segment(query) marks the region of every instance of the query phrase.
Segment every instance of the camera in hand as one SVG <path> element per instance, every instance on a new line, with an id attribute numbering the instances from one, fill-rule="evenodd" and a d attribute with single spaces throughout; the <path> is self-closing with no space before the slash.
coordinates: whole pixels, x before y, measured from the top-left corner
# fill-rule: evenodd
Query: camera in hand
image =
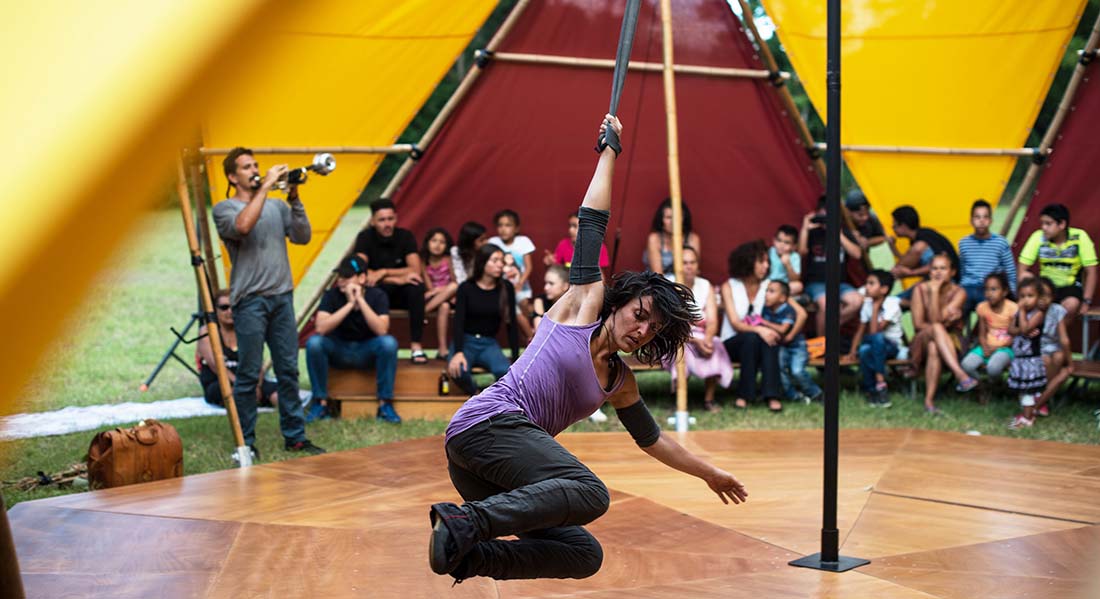
<path id="1" fill-rule="evenodd" d="M 811 218 L 811 223 L 821 225 L 825 225 L 827 222 L 827 215 L 816 215 Z"/>

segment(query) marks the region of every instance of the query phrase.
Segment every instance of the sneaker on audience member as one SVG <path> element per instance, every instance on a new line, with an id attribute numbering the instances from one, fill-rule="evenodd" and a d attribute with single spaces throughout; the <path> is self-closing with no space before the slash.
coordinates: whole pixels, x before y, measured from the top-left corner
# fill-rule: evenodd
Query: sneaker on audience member
<path id="1" fill-rule="evenodd" d="M 602 423 L 608 421 L 608 416 L 603 413 L 601 409 L 597 408 L 588 418 L 591 422 L 596 423 Z"/>
<path id="2" fill-rule="evenodd" d="M 310 440 L 306 439 L 295 443 L 285 442 L 284 447 L 287 451 L 304 452 L 314 455 L 318 455 L 326 453 L 326 450 L 313 444 Z"/>
<path id="3" fill-rule="evenodd" d="M 1050 414 L 1049 404 L 1044 404 L 1038 408 L 1037 407 L 1036 414 L 1039 416 L 1044 417 L 1048 417 Z"/>
<path id="4" fill-rule="evenodd" d="M 376 419 L 384 421 L 393 424 L 400 424 L 402 421 L 389 400 L 385 402 L 380 402 L 377 412 Z"/>
<path id="5" fill-rule="evenodd" d="M 1034 423 L 1034 419 L 1027 418 L 1022 414 L 1018 414 L 1008 426 L 1011 429 L 1017 429 L 1028 428 L 1032 427 Z"/>

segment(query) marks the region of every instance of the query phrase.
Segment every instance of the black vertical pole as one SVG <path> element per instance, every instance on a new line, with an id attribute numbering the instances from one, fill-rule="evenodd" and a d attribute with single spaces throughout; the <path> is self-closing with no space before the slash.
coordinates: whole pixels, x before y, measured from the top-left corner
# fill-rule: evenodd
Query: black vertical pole
<path id="1" fill-rule="evenodd" d="M 839 372 L 839 287 L 841 275 L 841 234 L 840 189 L 841 167 L 841 19 L 840 0 L 828 0 L 827 19 L 827 61 L 826 202 L 827 217 L 826 224 L 826 315 L 825 392 L 823 513 L 820 553 L 790 562 L 791 565 L 840 572 L 867 564 L 868 560 L 840 556 L 837 522 Z"/>

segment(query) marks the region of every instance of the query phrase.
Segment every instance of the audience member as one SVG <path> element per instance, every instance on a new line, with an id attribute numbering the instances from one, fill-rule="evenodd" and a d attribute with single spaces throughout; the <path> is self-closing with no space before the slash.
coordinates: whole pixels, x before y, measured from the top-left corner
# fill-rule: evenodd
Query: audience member
<path id="1" fill-rule="evenodd" d="M 473 269 L 474 260 L 478 250 L 487 243 L 486 228 L 478 222 L 468 221 L 462 225 L 458 235 L 456 245 L 451 248 L 451 259 L 456 281 L 459 285 L 466 281 Z"/>
<path id="2" fill-rule="evenodd" d="M 779 346 L 783 339 L 778 332 L 760 324 L 749 324 L 749 317 L 759 317 L 764 307 L 766 291 L 769 282 L 766 278 L 769 267 L 767 247 L 761 239 L 742 244 L 732 251 L 728 258 L 729 279 L 720 286 L 724 317 L 722 321 L 721 336 L 728 355 L 739 361 L 741 371 L 735 407 L 746 408 L 749 401 L 757 399 L 757 376 L 762 374 L 762 389 L 760 395 L 768 401 L 768 408 L 774 412 L 782 411 L 779 362 Z"/>
<path id="3" fill-rule="evenodd" d="M 1070 227 L 1070 212 L 1063 204 L 1049 204 L 1040 211 L 1040 228 L 1030 236 L 1019 255 L 1019 269 L 1018 276 L 1022 279 L 1029 275 L 1030 267 L 1038 261 L 1039 265 L 1039 276 L 1049 278 L 1055 286 L 1053 299 L 1066 308 L 1068 318 L 1072 320 L 1081 312 L 1091 307 L 1097 284 L 1097 256 L 1094 244 L 1087 232 L 1081 229 Z"/>
<path id="4" fill-rule="evenodd" d="M 826 286 L 826 217 L 825 200 L 822 196 L 815 211 L 805 215 L 799 237 L 799 252 L 805 256 L 806 262 L 802 275 L 806 292 L 818 308 L 815 318 L 816 326 L 815 330 L 818 335 L 823 335 L 825 330 Z M 858 315 L 862 301 L 862 297 L 857 290 L 848 283 L 841 281 L 840 286 L 840 319 L 842 325 Z M 844 263 L 848 258 L 861 259 L 863 250 L 855 243 L 851 230 L 842 226 L 840 259 L 841 263 L 841 273 L 845 271 Z"/>
<path id="5" fill-rule="evenodd" d="M 401 423 L 400 419 L 393 406 L 398 344 L 395 338 L 388 334 L 390 321 L 388 297 L 380 288 L 367 286 L 368 267 L 360 256 L 352 255 L 345 258 L 335 270 L 337 276 L 335 287 L 328 289 L 320 300 L 316 318 L 316 333 L 306 341 L 307 367 L 311 381 L 314 399 L 322 405 L 328 405 L 328 374 L 330 366 L 348 369 L 376 369 L 378 407 L 376 418 L 391 423 Z"/>
<path id="6" fill-rule="evenodd" d="M 1049 278 L 1041 278 L 1042 284 L 1039 305 L 1045 311 L 1040 349 L 1046 369 L 1048 382 L 1046 388 L 1036 401 L 1034 413 L 1038 416 L 1049 416 L 1049 401 L 1061 386 L 1073 374 L 1073 359 L 1066 322 L 1067 311 L 1061 304 L 1053 302 L 1055 286 Z"/>
<path id="7" fill-rule="evenodd" d="M 579 224 L 578 211 L 573 211 L 568 218 L 568 236 L 559 241 L 553 254 L 545 249 L 543 261 L 546 266 L 557 264 L 569 269 L 572 262 L 575 242 L 577 235 Z M 601 242 L 599 263 L 605 282 L 609 279 L 607 270 L 611 265 L 606 245 Z"/>
<path id="8" fill-rule="evenodd" d="M 695 310 L 702 315 L 702 319 L 692 325 L 692 337 L 685 346 L 684 359 L 686 370 L 689 376 L 695 376 L 704 379 L 704 408 L 710 412 L 715 413 L 721 410 L 715 400 L 716 387 L 720 385 L 724 388 L 728 388 L 732 382 L 734 371 L 725 347 L 717 336 L 719 323 L 716 295 L 711 283 L 706 278 L 699 276 L 699 256 L 693 247 L 685 246 L 682 251 L 683 272 L 684 278 L 683 284 L 692 289 Z M 678 374 L 674 364 L 667 364 L 671 369 L 673 384 L 677 379 Z"/>
<path id="9" fill-rule="evenodd" d="M 289 170 L 286 164 L 275 165 L 261 178 L 258 164 L 250 150 L 238 147 L 231 150 L 223 161 L 224 172 L 235 195 L 213 206 L 213 216 L 218 232 L 228 251 L 232 265 L 230 290 L 239 347 L 239 359 L 234 394 L 245 444 L 258 456 L 255 447 L 255 433 L 257 401 L 256 387 L 260 378 L 265 340 L 269 348 L 278 386 L 280 423 L 285 449 L 316 454 L 325 452 L 306 438 L 304 414 L 299 397 L 298 345 L 296 321 L 293 302 L 293 284 L 286 242 L 304 245 L 311 240 L 311 227 L 296 185 L 288 186 L 286 201 L 268 201 L 268 194 Z"/>
<path id="10" fill-rule="evenodd" d="M 970 220 L 974 233 L 959 240 L 960 282 L 967 294 L 966 313 L 971 312 L 987 296 L 986 287 L 989 275 L 1000 272 L 1006 274 L 1009 286 L 1005 288 L 1005 294 L 1015 294 L 1017 278 L 1015 261 L 1009 244 L 1005 238 L 990 231 L 992 220 L 992 206 L 981 198 L 972 204 Z"/>
<path id="11" fill-rule="evenodd" d="M 861 325 L 854 336 L 847 360 L 858 360 L 861 374 L 861 386 L 871 407 L 891 408 L 886 379 L 886 364 L 888 360 L 899 358 L 904 348 L 904 332 L 901 326 L 902 312 L 899 298 L 890 295 L 895 279 L 890 272 L 883 270 L 873 270 L 868 275 L 865 286 L 866 298 L 863 302 L 860 313 Z"/>
<path id="12" fill-rule="evenodd" d="M 888 243 L 898 263 L 890 271 L 896 278 L 909 277 L 921 277 L 925 280 L 929 279 L 930 265 L 934 255 L 943 253 L 949 257 L 952 270 L 957 273 L 959 266 L 958 256 L 954 247 L 949 240 L 933 229 L 921 227 L 919 214 L 912 206 L 904 205 L 892 211 L 893 229 L 896 236 L 909 239 L 910 244 L 906 253 L 902 254 L 898 250 L 895 237 L 888 237 Z M 909 307 L 913 291 L 912 287 L 899 295 L 904 309 Z M 956 273 L 954 280 L 959 280 Z"/>
<path id="13" fill-rule="evenodd" d="M 796 250 L 799 237 L 798 229 L 790 225 L 781 225 L 776 232 L 773 243 L 768 252 L 770 267 L 768 276 L 769 280 L 787 283 L 792 296 L 802 295 L 803 287 L 801 276 L 801 256 Z"/>
<path id="14" fill-rule="evenodd" d="M 236 373 L 239 363 L 237 335 L 234 326 L 229 289 L 222 289 L 214 297 L 217 323 L 223 352 L 223 361 L 230 384 L 235 385 Z M 208 334 L 208 326 L 204 324 L 199 329 L 199 337 L 196 348 L 200 366 L 200 382 L 203 388 L 205 401 L 211 405 L 224 406 L 224 401 L 215 367 L 215 361 L 211 343 Z M 258 405 L 262 407 L 270 407 L 277 404 L 278 396 L 276 382 L 264 379 L 259 382 L 256 387 Z"/>
<path id="15" fill-rule="evenodd" d="M 935 405 L 934 400 L 943 366 L 947 365 L 959 381 L 956 390 L 960 392 L 968 392 L 978 385 L 978 381 L 968 376 L 959 364 L 957 354 L 961 347 L 962 311 L 965 301 L 965 292 L 952 281 L 956 273 L 950 256 L 941 252 L 933 257 L 930 264 L 929 279 L 916 285 L 912 297 L 912 312 L 915 334 L 910 346 L 911 361 L 915 368 L 925 367 L 925 409 L 931 414 L 937 414 L 941 412 Z"/>
<path id="16" fill-rule="evenodd" d="M 534 328 L 537 328 L 545 315 L 557 299 L 561 297 L 570 287 L 568 280 L 568 270 L 563 266 L 555 264 L 548 267 L 544 278 L 544 293 L 533 298 L 531 316 Z"/>
<path id="17" fill-rule="evenodd" d="M 451 312 L 451 303 L 457 290 L 458 284 L 456 280 L 451 253 L 453 242 L 448 232 L 444 228 L 438 227 L 430 230 L 425 237 L 420 252 L 422 267 L 421 277 L 425 284 L 425 313 L 437 312 L 436 325 L 439 348 L 437 355 L 438 360 L 449 360 L 447 336 Z"/>
<path id="18" fill-rule="evenodd" d="M 862 250 L 867 251 L 872 247 L 880 245 L 886 242 L 886 237 L 884 228 L 877 216 L 871 210 L 869 202 L 861 190 L 853 189 L 848 192 L 845 201 L 845 206 L 851 218 L 855 229 L 854 234 L 855 240 Z"/>
<path id="19" fill-rule="evenodd" d="M 668 278 L 673 277 L 672 226 L 672 215 L 671 198 L 666 198 L 658 207 L 654 215 L 651 225 L 651 230 L 647 238 L 647 247 L 643 262 L 647 270 L 664 274 Z M 693 231 L 691 213 L 686 203 L 681 202 L 682 212 L 682 229 L 683 243 L 694 248 L 701 256 L 701 248 L 699 236 Z"/>
<path id="20" fill-rule="evenodd" d="M 422 348 L 425 307 L 425 286 L 421 277 L 422 268 L 415 238 L 410 231 L 397 227 L 398 216 L 393 202 L 387 199 L 380 199 L 371 203 L 371 217 L 369 227 L 360 232 L 355 243 L 354 252 L 367 260 L 366 286 L 379 288 L 388 296 L 390 307 L 408 309 L 410 335 L 411 359 L 414 364 L 426 364 L 428 360 Z"/>
<path id="21" fill-rule="evenodd" d="M 823 396 L 823 392 L 807 373 L 806 368 L 809 358 L 805 337 L 802 332 L 807 316 L 804 310 L 799 304 L 790 301 L 790 286 L 784 281 L 770 281 L 766 289 L 765 306 L 762 312 L 763 325 L 776 331 L 782 336 L 779 352 L 779 358 L 782 389 L 786 400 L 795 400 L 803 397 L 807 402 L 820 401 Z"/>
<path id="22" fill-rule="evenodd" d="M 976 311 L 978 316 L 978 344 L 972 348 L 962 360 L 961 365 L 970 377 L 975 379 L 979 378 L 979 369 L 984 365 L 989 376 L 995 378 L 1001 375 L 1013 360 L 1012 337 L 1009 333 L 1010 325 L 1017 311 L 1017 304 L 1007 298 L 1009 293 L 1009 279 L 1004 272 L 997 272 L 987 275 L 984 284 L 984 301 L 977 305 Z"/>
<path id="23" fill-rule="evenodd" d="M 448 372 L 462 390 L 471 395 L 477 394 L 477 390 L 470 372 L 473 367 L 480 366 L 487 368 L 499 379 L 507 372 L 511 362 L 504 355 L 496 337 L 501 325 L 506 325 L 511 351 L 511 360 L 515 360 L 519 354 L 518 332 L 515 323 L 515 289 L 510 283 L 502 279 L 503 265 L 503 251 L 495 245 L 487 244 L 478 250 L 470 279 L 460 285 L 457 292 L 454 322 L 454 336 Z"/>
<path id="24" fill-rule="evenodd" d="M 1009 328 L 1009 333 L 1013 335 L 1012 349 L 1014 356 L 1009 372 L 1008 387 L 1018 393 L 1022 412 L 1016 416 L 1010 424 L 1010 428 L 1028 428 L 1034 424 L 1036 398 L 1043 392 L 1047 385 L 1046 369 L 1041 352 L 1041 336 L 1045 314 L 1039 303 L 1041 292 L 1041 284 L 1038 278 L 1030 277 L 1020 282 L 1018 288 L 1018 310 Z"/>
<path id="25" fill-rule="evenodd" d="M 534 244 L 527 236 L 519 234 L 520 228 L 520 218 L 517 212 L 505 208 L 494 215 L 494 219 L 497 235 L 490 238 L 487 242 L 503 249 L 505 263 L 504 278 L 513 284 L 516 290 L 517 306 L 516 322 L 527 342 L 533 337 L 534 329 L 528 316 L 532 291 L 529 281 L 533 265 L 532 256 L 536 249 Z"/>

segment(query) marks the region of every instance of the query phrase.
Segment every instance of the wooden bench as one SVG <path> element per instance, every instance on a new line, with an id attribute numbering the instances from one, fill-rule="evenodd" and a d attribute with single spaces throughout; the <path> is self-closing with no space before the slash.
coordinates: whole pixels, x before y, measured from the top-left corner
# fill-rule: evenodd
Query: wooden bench
<path id="1" fill-rule="evenodd" d="M 394 390 L 394 407 L 403 418 L 443 419 L 451 417 L 467 398 L 455 385 L 451 384 L 450 394 L 445 396 L 438 395 L 439 378 L 445 367 L 441 361 L 417 366 L 403 359 L 397 369 Z M 378 406 L 376 374 L 374 370 L 348 370 L 331 368 L 329 372 L 329 396 L 341 402 L 340 412 L 342 417 L 350 418 L 365 417 L 374 417 Z"/>
<path id="2" fill-rule="evenodd" d="M 907 366 L 911 366 L 910 360 L 891 359 L 886 361 L 887 368 L 896 370 Z M 839 364 L 842 367 L 858 367 L 859 363 L 858 359 L 850 359 L 845 355 L 840 357 Z M 916 397 L 916 389 L 917 379 L 914 377 L 907 380 L 909 384 L 909 397 Z M 824 358 L 819 358 L 808 361 L 808 365 L 819 369 L 824 368 L 825 364 Z"/>

